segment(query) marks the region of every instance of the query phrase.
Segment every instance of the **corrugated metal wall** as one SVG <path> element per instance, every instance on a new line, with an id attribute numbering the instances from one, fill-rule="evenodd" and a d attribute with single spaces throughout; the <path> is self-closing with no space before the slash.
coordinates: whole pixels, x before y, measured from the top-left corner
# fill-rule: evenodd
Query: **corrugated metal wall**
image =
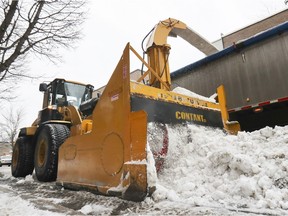
<path id="1" fill-rule="evenodd" d="M 228 55 L 191 70 L 184 75 L 173 78 L 174 87 L 178 85 L 205 96 L 209 96 L 215 93 L 217 86 L 224 84 L 226 89 L 228 106 L 229 109 L 243 106 L 256 104 L 260 102 L 288 96 L 288 32 L 283 33 L 275 36 L 248 47 L 240 49 Z"/>

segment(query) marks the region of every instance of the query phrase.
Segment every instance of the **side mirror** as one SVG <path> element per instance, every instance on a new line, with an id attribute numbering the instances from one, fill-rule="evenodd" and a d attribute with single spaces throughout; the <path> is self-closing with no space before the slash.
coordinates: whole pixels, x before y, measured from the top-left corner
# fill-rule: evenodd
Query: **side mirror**
<path id="1" fill-rule="evenodd" d="M 45 83 L 41 83 L 39 86 L 39 91 L 43 92 L 47 91 L 47 84 Z"/>

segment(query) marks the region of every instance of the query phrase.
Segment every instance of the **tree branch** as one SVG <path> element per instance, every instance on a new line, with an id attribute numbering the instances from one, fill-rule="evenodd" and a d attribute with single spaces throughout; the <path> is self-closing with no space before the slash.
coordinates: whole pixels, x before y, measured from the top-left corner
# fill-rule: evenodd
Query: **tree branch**
<path id="1" fill-rule="evenodd" d="M 17 44 L 14 52 L 4 63 L 0 65 L 0 73 L 8 69 L 10 66 L 16 59 L 19 55 L 23 54 L 22 52 L 21 54 L 21 49 L 26 40 L 28 39 L 29 35 L 32 31 L 38 20 L 45 1 L 37 1 L 38 5 L 35 8 L 36 12 L 32 22 L 31 22 L 23 35 L 19 40 Z"/>
<path id="2" fill-rule="evenodd" d="M 5 17 L 0 27 L 0 42 L 4 41 L 3 40 L 3 38 L 12 20 L 14 15 L 17 8 L 18 2 L 18 0 L 14 0 L 10 5 L 8 12 L 5 16 Z"/>
<path id="3" fill-rule="evenodd" d="M 80 27 L 85 18 L 85 14 L 83 10 L 86 0 L 38 0 L 31 1 L 21 0 L 23 1 L 15 0 L 0 0 L 0 17 L 3 21 L 0 24 L 0 82 L 5 82 L 6 78 L 10 80 L 14 77 L 31 77 L 27 74 L 27 70 L 21 70 L 29 53 L 34 53 L 40 56 L 44 56 L 53 62 L 61 61 L 61 59 L 57 53 L 57 49 L 61 47 L 72 47 L 74 42 L 78 40 L 81 34 Z M 0 90 L 0 100 L 3 96 Z"/>

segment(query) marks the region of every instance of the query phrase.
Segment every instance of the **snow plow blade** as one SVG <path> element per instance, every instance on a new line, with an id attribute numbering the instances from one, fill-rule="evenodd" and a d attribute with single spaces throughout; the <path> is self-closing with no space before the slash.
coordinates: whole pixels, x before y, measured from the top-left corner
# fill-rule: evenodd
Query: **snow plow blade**
<path id="1" fill-rule="evenodd" d="M 156 169 L 151 169 L 151 160 L 149 160 L 150 148 L 147 143 L 147 126 L 149 122 L 165 124 L 182 124 L 188 122 L 201 125 L 224 128 L 233 133 L 237 132 L 238 128 L 237 124 L 227 124 L 228 120 L 228 114 L 226 109 L 224 89 L 219 89 L 218 96 L 220 102 L 224 101 L 224 105 L 203 101 L 169 91 L 130 81 L 130 52 L 131 48 L 128 43 L 121 58 L 103 93 L 94 110 L 90 120 L 84 120 L 76 129 L 83 132 L 71 136 L 63 143 L 59 149 L 57 184 L 73 189 L 82 189 L 106 195 L 118 196 L 128 200 L 141 201 L 156 189 L 151 176 L 156 175 Z"/>
<path id="2" fill-rule="evenodd" d="M 139 201 L 144 199 L 148 192 L 146 164 L 146 148 L 147 114 L 143 111 L 135 112 L 131 112 L 130 105 L 130 87 L 129 50 L 125 49 L 124 53 L 117 66 L 92 114 L 92 130 L 80 135 L 72 136 L 65 141 L 59 149 L 59 154 L 57 183 L 69 188 L 76 189 L 85 189 L 102 194 L 119 196 L 129 200 Z"/>

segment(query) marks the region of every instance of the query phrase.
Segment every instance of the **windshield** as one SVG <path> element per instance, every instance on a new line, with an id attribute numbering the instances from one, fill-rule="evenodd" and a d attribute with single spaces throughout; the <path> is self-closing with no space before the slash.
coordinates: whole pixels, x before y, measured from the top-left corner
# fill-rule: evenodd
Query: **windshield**
<path id="1" fill-rule="evenodd" d="M 62 84 L 62 89 L 60 84 L 57 88 L 56 95 L 56 101 L 57 105 L 62 106 L 66 104 L 68 105 L 72 105 L 78 107 L 79 107 L 81 103 L 85 101 L 90 99 L 92 95 L 92 92 L 90 88 L 84 85 L 83 85 L 72 83 L 65 82 L 64 85 L 64 90 Z"/>
<path id="2" fill-rule="evenodd" d="M 69 105 L 73 105 L 79 107 L 81 103 L 91 98 L 91 91 L 85 86 L 77 84 L 71 83 L 65 83 L 64 85 L 68 103 Z"/>

